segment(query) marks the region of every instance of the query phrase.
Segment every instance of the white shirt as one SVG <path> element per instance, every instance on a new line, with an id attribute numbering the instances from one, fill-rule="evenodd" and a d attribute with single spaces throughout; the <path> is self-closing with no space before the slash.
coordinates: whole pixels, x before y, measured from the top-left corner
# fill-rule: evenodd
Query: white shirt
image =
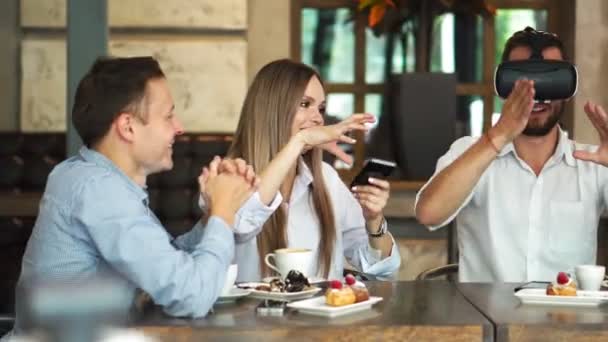
<path id="1" fill-rule="evenodd" d="M 567 134 L 560 130 L 558 144 L 554 154 L 547 162 L 537 177 L 530 167 L 518 157 L 512 143 L 505 146 L 483 174 L 471 193 L 459 208 L 442 224 L 429 228 L 433 230 L 443 226 L 456 218 L 459 252 L 459 280 L 465 282 L 496 282 L 553 281 L 559 271 L 573 272 L 574 266 L 582 264 L 595 264 L 597 247 L 597 228 L 600 215 L 606 207 L 608 170 L 600 165 L 575 159 L 572 155 L 574 150 L 582 149 L 590 151 L 596 150 L 596 146 L 578 144 L 567 138 Z M 476 142 L 477 138 L 465 137 L 456 141 L 445 155 L 439 159 L 434 177 Z M 417 194 L 416 204 L 421 193 L 429 182 Z"/>
<path id="2" fill-rule="evenodd" d="M 329 279 L 341 279 L 344 266 L 344 258 L 358 270 L 381 277 L 389 277 L 399 269 L 401 258 L 394 240 L 390 256 L 380 261 L 381 252 L 370 247 L 361 207 L 335 171 L 330 165 L 323 163 L 323 174 L 326 188 L 332 202 L 337 232 L 329 275 Z M 238 266 L 238 274 L 237 281 L 254 281 L 262 279 L 256 236 L 260 232 L 265 222 L 278 207 L 283 200 L 279 192 L 269 207 L 264 205 L 256 192 L 239 210 L 235 218 L 235 234 L 236 244 L 235 259 Z M 304 248 L 311 249 L 318 259 L 318 246 L 321 237 L 319 223 L 311 196 L 312 173 L 300 158 L 299 171 L 294 182 L 288 209 L 287 230 L 287 248 Z M 322 277 L 315 263 L 314 275 Z"/>

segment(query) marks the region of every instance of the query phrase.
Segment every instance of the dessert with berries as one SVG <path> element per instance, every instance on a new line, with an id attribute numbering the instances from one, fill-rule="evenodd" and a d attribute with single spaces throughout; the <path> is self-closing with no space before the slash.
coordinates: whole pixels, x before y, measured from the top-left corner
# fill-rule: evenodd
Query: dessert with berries
<path id="1" fill-rule="evenodd" d="M 569 274 L 565 272 L 559 272 L 556 279 L 556 282 L 552 283 L 547 286 L 546 293 L 547 295 L 568 296 L 576 296 L 577 292 L 576 284 Z"/>
<path id="2" fill-rule="evenodd" d="M 326 304 L 333 306 L 342 306 L 355 303 L 356 301 L 356 297 L 354 292 L 350 286 L 344 286 L 342 282 L 338 280 L 332 280 L 329 284 L 330 286 L 327 291 L 325 295 L 326 299 Z"/>
<path id="3" fill-rule="evenodd" d="M 356 299 L 356 303 L 365 301 L 369 299 L 369 293 L 364 283 L 357 281 L 355 277 L 351 274 L 347 274 L 345 278 L 345 281 L 347 285 L 351 287 L 351 288 L 355 294 Z"/>
<path id="4" fill-rule="evenodd" d="M 339 306 L 351 304 L 365 301 L 369 299 L 369 293 L 365 285 L 361 282 L 357 281 L 353 275 L 349 274 L 344 278 L 344 283 L 338 280 L 332 280 L 329 284 L 329 288 L 326 293 L 326 304 L 333 306 Z"/>

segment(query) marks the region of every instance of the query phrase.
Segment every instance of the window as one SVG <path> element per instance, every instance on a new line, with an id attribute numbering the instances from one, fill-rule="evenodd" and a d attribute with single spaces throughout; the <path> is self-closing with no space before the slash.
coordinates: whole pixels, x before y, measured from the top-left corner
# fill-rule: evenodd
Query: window
<path id="1" fill-rule="evenodd" d="M 399 73 L 416 71 L 458 73 L 457 97 L 457 114 L 456 135 L 480 135 L 498 119 L 503 101 L 494 95 L 493 80 L 494 69 L 499 64 L 503 46 L 512 33 L 528 26 L 557 33 L 563 37 L 566 31 L 565 44 L 571 43 L 567 38 L 572 36 L 572 22 L 564 19 L 572 13 L 573 2 L 564 0 L 539 0 L 535 1 L 517 0 L 499 0 L 487 1 L 497 8 L 496 16 L 481 16 L 446 13 L 433 17 L 428 49 L 428 65 L 416 64 L 416 58 L 421 56 L 414 37 L 411 33 L 398 35 L 389 62 L 385 56 L 389 38 L 387 34 L 377 35 L 367 25 L 367 15 L 356 10 L 357 3 L 350 0 L 292 0 L 292 57 L 316 68 L 320 73 L 326 85 L 328 106 L 328 114 L 340 120 L 355 112 L 368 112 L 378 115 L 382 113 L 384 87 L 387 67 L 393 73 Z M 349 180 L 362 164 L 369 136 L 359 136 L 354 148 L 346 147 L 354 156 L 355 162 L 352 170 L 340 170 L 343 177 Z M 566 119 L 565 125 L 567 130 L 570 120 Z"/>

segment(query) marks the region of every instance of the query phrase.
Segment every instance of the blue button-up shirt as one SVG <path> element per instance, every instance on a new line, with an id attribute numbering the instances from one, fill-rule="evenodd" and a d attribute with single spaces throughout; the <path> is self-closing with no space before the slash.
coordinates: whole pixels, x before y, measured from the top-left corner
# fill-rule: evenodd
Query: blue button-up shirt
<path id="1" fill-rule="evenodd" d="M 77 155 L 57 165 L 48 178 L 47 185 L 40 205 L 39 214 L 23 258 L 19 287 L 37 280 L 75 282 L 104 273 L 117 277 L 129 298 L 133 298 L 138 287 L 150 295 L 156 304 L 162 305 L 168 314 L 176 316 L 204 316 L 220 294 L 226 273 L 234 254 L 234 238 L 231 230 L 224 221 L 212 216 L 204 227 L 199 223 L 188 233 L 173 240 L 160 223 L 148 206 L 148 196 L 145 190 L 129 178 L 108 159 L 98 152 L 83 147 Z M 19 322 L 19 305 L 17 305 L 17 319 Z M 125 309 L 132 304 L 125 303 Z"/>

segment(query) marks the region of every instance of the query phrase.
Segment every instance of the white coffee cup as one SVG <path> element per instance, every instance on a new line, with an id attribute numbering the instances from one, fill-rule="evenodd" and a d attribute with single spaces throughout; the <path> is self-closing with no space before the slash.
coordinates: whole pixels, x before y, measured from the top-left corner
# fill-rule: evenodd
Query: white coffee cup
<path id="1" fill-rule="evenodd" d="M 237 264 L 233 264 L 228 267 L 224 284 L 221 294 L 223 296 L 228 295 L 233 287 L 237 277 L 238 271 L 238 266 Z"/>
<path id="2" fill-rule="evenodd" d="M 599 291 L 603 280 L 605 275 L 605 267 L 597 265 L 580 265 L 575 267 L 575 273 L 579 288 L 583 290 L 592 291 Z"/>
<path id="3" fill-rule="evenodd" d="M 311 272 L 311 267 L 313 259 L 313 253 L 310 249 L 296 248 L 284 248 L 275 250 L 274 253 L 268 253 L 265 257 L 265 264 L 270 268 L 280 274 L 282 278 L 286 277 L 290 270 L 296 270 L 302 273 L 305 277 L 309 277 Z M 270 262 L 270 259 L 274 259 L 274 264 Z"/>

